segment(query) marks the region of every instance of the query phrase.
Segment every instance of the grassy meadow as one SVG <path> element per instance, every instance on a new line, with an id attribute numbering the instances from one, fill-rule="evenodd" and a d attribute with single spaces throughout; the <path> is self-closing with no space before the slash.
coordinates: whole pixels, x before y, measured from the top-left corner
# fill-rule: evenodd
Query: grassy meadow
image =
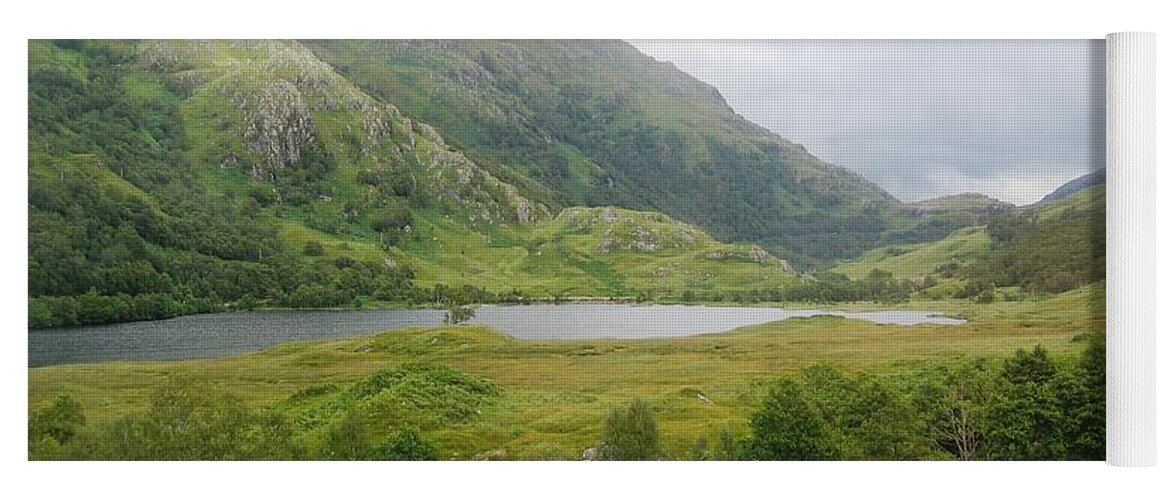
<path id="1" fill-rule="evenodd" d="M 43 367 L 28 370 L 30 412 L 44 407 L 64 393 L 81 403 L 90 429 L 111 424 L 127 414 L 145 410 L 151 396 L 174 377 L 188 378 L 235 396 L 254 409 L 273 409 L 290 417 L 298 436 L 310 443 L 321 439 L 347 388 L 379 371 L 417 364 L 452 368 L 500 389 L 465 406 L 454 400 L 413 410 L 437 414 L 464 407 L 458 418 L 411 417 L 444 458 L 575 459 L 597 443 L 608 411 L 639 398 L 648 402 L 654 413 L 667 457 L 686 458 L 698 437 L 712 439 L 724 429 L 744 430 L 772 380 L 820 363 L 839 367 L 846 373 L 868 372 L 883 377 L 909 376 L 925 364 L 977 357 L 1007 358 L 1017 350 L 1043 346 L 1058 364 L 1069 364 L 1082 349 L 1082 334 L 1104 330 L 1104 313 L 1085 307 L 1101 295 L 1101 287 L 1089 287 L 1043 299 L 983 304 L 957 300 L 907 303 L 896 307 L 933 310 L 970 319 L 966 325 L 883 326 L 831 317 L 786 320 L 719 333 L 667 340 L 534 342 L 517 340 L 480 326 L 454 326 L 386 332 L 374 337 L 281 345 L 261 352 L 229 358 L 172 362 L 121 362 Z M 374 440 L 393 431 L 394 423 L 370 429 Z"/>

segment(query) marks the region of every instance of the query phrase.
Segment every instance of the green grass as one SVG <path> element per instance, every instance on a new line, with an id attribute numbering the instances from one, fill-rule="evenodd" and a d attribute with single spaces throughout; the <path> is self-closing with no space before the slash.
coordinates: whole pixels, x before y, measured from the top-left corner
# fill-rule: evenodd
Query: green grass
<path id="1" fill-rule="evenodd" d="M 982 227 L 976 226 L 957 230 L 941 240 L 923 243 L 896 245 L 870 250 L 855 260 L 840 264 L 831 270 L 847 275 L 853 279 L 862 279 L 874 269 L 890 272 L 895 279 L 912 278 L 921 278 L 934 273 L 939 266 L 950 263 L 954 263 L 963 267 L 984 256 L 992 250 L 992 241 Z"/>
<path id="2" fill-rule="evenodd" d="M 605 207 L 597 208 L 574 207 L 549 220 L 531 225 L 499 226 L 474 226 L 432 210 L 416 211 L 414 230 L 400 245 L 420 284 L 473 285 L 497 292 L 517 288 L 534 294 L 561 294 L 573 296 L 606 296 L 645 292 L 678 298 L 685 290 L 722 291 L 773 287 L 795 279 L 778 260 L 770 256 L 752 261 L 753 246 L 721 243 L 694 227 L 673 220 L 661 214 Z"/>
<path id="3" fill-rule="evenodd" d="M 699 435 L 712 435 L 723 427 L 742 428 L 761 398 L 761 382 L 819 363 L 830 363 L 851 371 L 898 372 L 918 362 L 972 356 L 1004 357 L 1019 349 L 1043 344 L 1058 360 L 1071 359 L 1082 347 L 1077 336 L 1104 328 L 1104 314 L 1088 305 L 1101 299 L 1101 287 L 1087 288 L 1037 301 L 1008 302 L 980 305 L 965 301 L 915 302 L 902 307 L 937 310 L 971 319 L 965 326 L 883 326 L 829 317 L 792 320 L 742 328 L 730 332 L 667 340 L 562 342 L 523 342 L 484 327 L 466 326 L 400 330 L 368 338 L 280 345 L 257 353 L 220 359 L 171 362 L 124 362 L 44 367 L 29 370 L 29 408 L 40 408 L 60 394 L 70 394 L 85 406 L 90 425 L 103 425 L 131 411 L 141 410 L 154 390 L 175 374 L 192 374 L 218 388 L 235 394 L 254 407 L 282 405 L 305 409 L 325 401 L 376 371 L 421 362 L 452 367 L 495 384 L 502 392 L 486 402 L 479 415 L 460 422 L 425 430 L 426 437 L 437 444 L 447 458 L 467 458 L 491 450 L 505 450 L 510 459 L 574 458 L 597 441 L 606 413 L 612 408 L 640 397 L 652 404 L 668 453 L 683 458 Z M 716 404 L 701 402 L 698 393 Z"/>

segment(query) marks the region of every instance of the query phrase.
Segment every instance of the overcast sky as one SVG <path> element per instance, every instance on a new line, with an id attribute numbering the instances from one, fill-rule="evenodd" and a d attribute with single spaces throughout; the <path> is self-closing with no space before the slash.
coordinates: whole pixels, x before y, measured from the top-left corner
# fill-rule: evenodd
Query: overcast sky
<path id="1" fill-rule="evenodd" d="M 906 202 L 950 194 L 977 192 L 1016 204 L 1032 203 L 1067 181 L 1104 166 L 1104 41 L 1084 40 L 1026 41 L 843 41 L 814 40 L 752 41 L 634 41 L 630 43 L 656 59 L 669 61 L 690 74 L 718 88 L 729 104 L 742 116 L 808 148 L 823 160 L 854 170 Z"/>

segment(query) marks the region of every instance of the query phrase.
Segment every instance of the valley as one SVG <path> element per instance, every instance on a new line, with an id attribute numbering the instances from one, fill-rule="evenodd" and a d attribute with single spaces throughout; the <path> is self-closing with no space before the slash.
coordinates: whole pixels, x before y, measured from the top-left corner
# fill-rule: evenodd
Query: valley
<path id="1" fill-rule="evenodd" d="M 834 165 L 738 115 L 715 88 L 620 41 L 32 40 L 29 44 L 28 244 L 29 452 L 30 459 L 456 459 L 871 459 L 1098 459 L 1104 452 L 1104 409 L 1105 177 L 1099 173 L 1072 180 L 1036 204 L 1018 207 L 972 192 L 906 204 L 849 169 Z M 633 434 L 656 444 L 645 450 L 618 450 L 612 442 Z"/>

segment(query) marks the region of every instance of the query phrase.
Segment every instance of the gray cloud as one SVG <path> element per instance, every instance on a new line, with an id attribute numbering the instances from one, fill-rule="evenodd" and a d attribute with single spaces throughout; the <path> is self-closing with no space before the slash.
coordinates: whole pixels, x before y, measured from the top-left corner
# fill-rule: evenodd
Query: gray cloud
<path id="1" fill-rule="evenodd" d="M 1100 40 L 897 40 L 663 41 L 635 40 L 630 42 L 647 55 L 666 61 L 718 88 L 732 107 L 744 117 L 806 147 L 822 159 L 852 169 L 906 201 L 974 191 L 1018 204 L 1033 203 L 1062 183 L 1104 166 L 1104 42 Z"/>

